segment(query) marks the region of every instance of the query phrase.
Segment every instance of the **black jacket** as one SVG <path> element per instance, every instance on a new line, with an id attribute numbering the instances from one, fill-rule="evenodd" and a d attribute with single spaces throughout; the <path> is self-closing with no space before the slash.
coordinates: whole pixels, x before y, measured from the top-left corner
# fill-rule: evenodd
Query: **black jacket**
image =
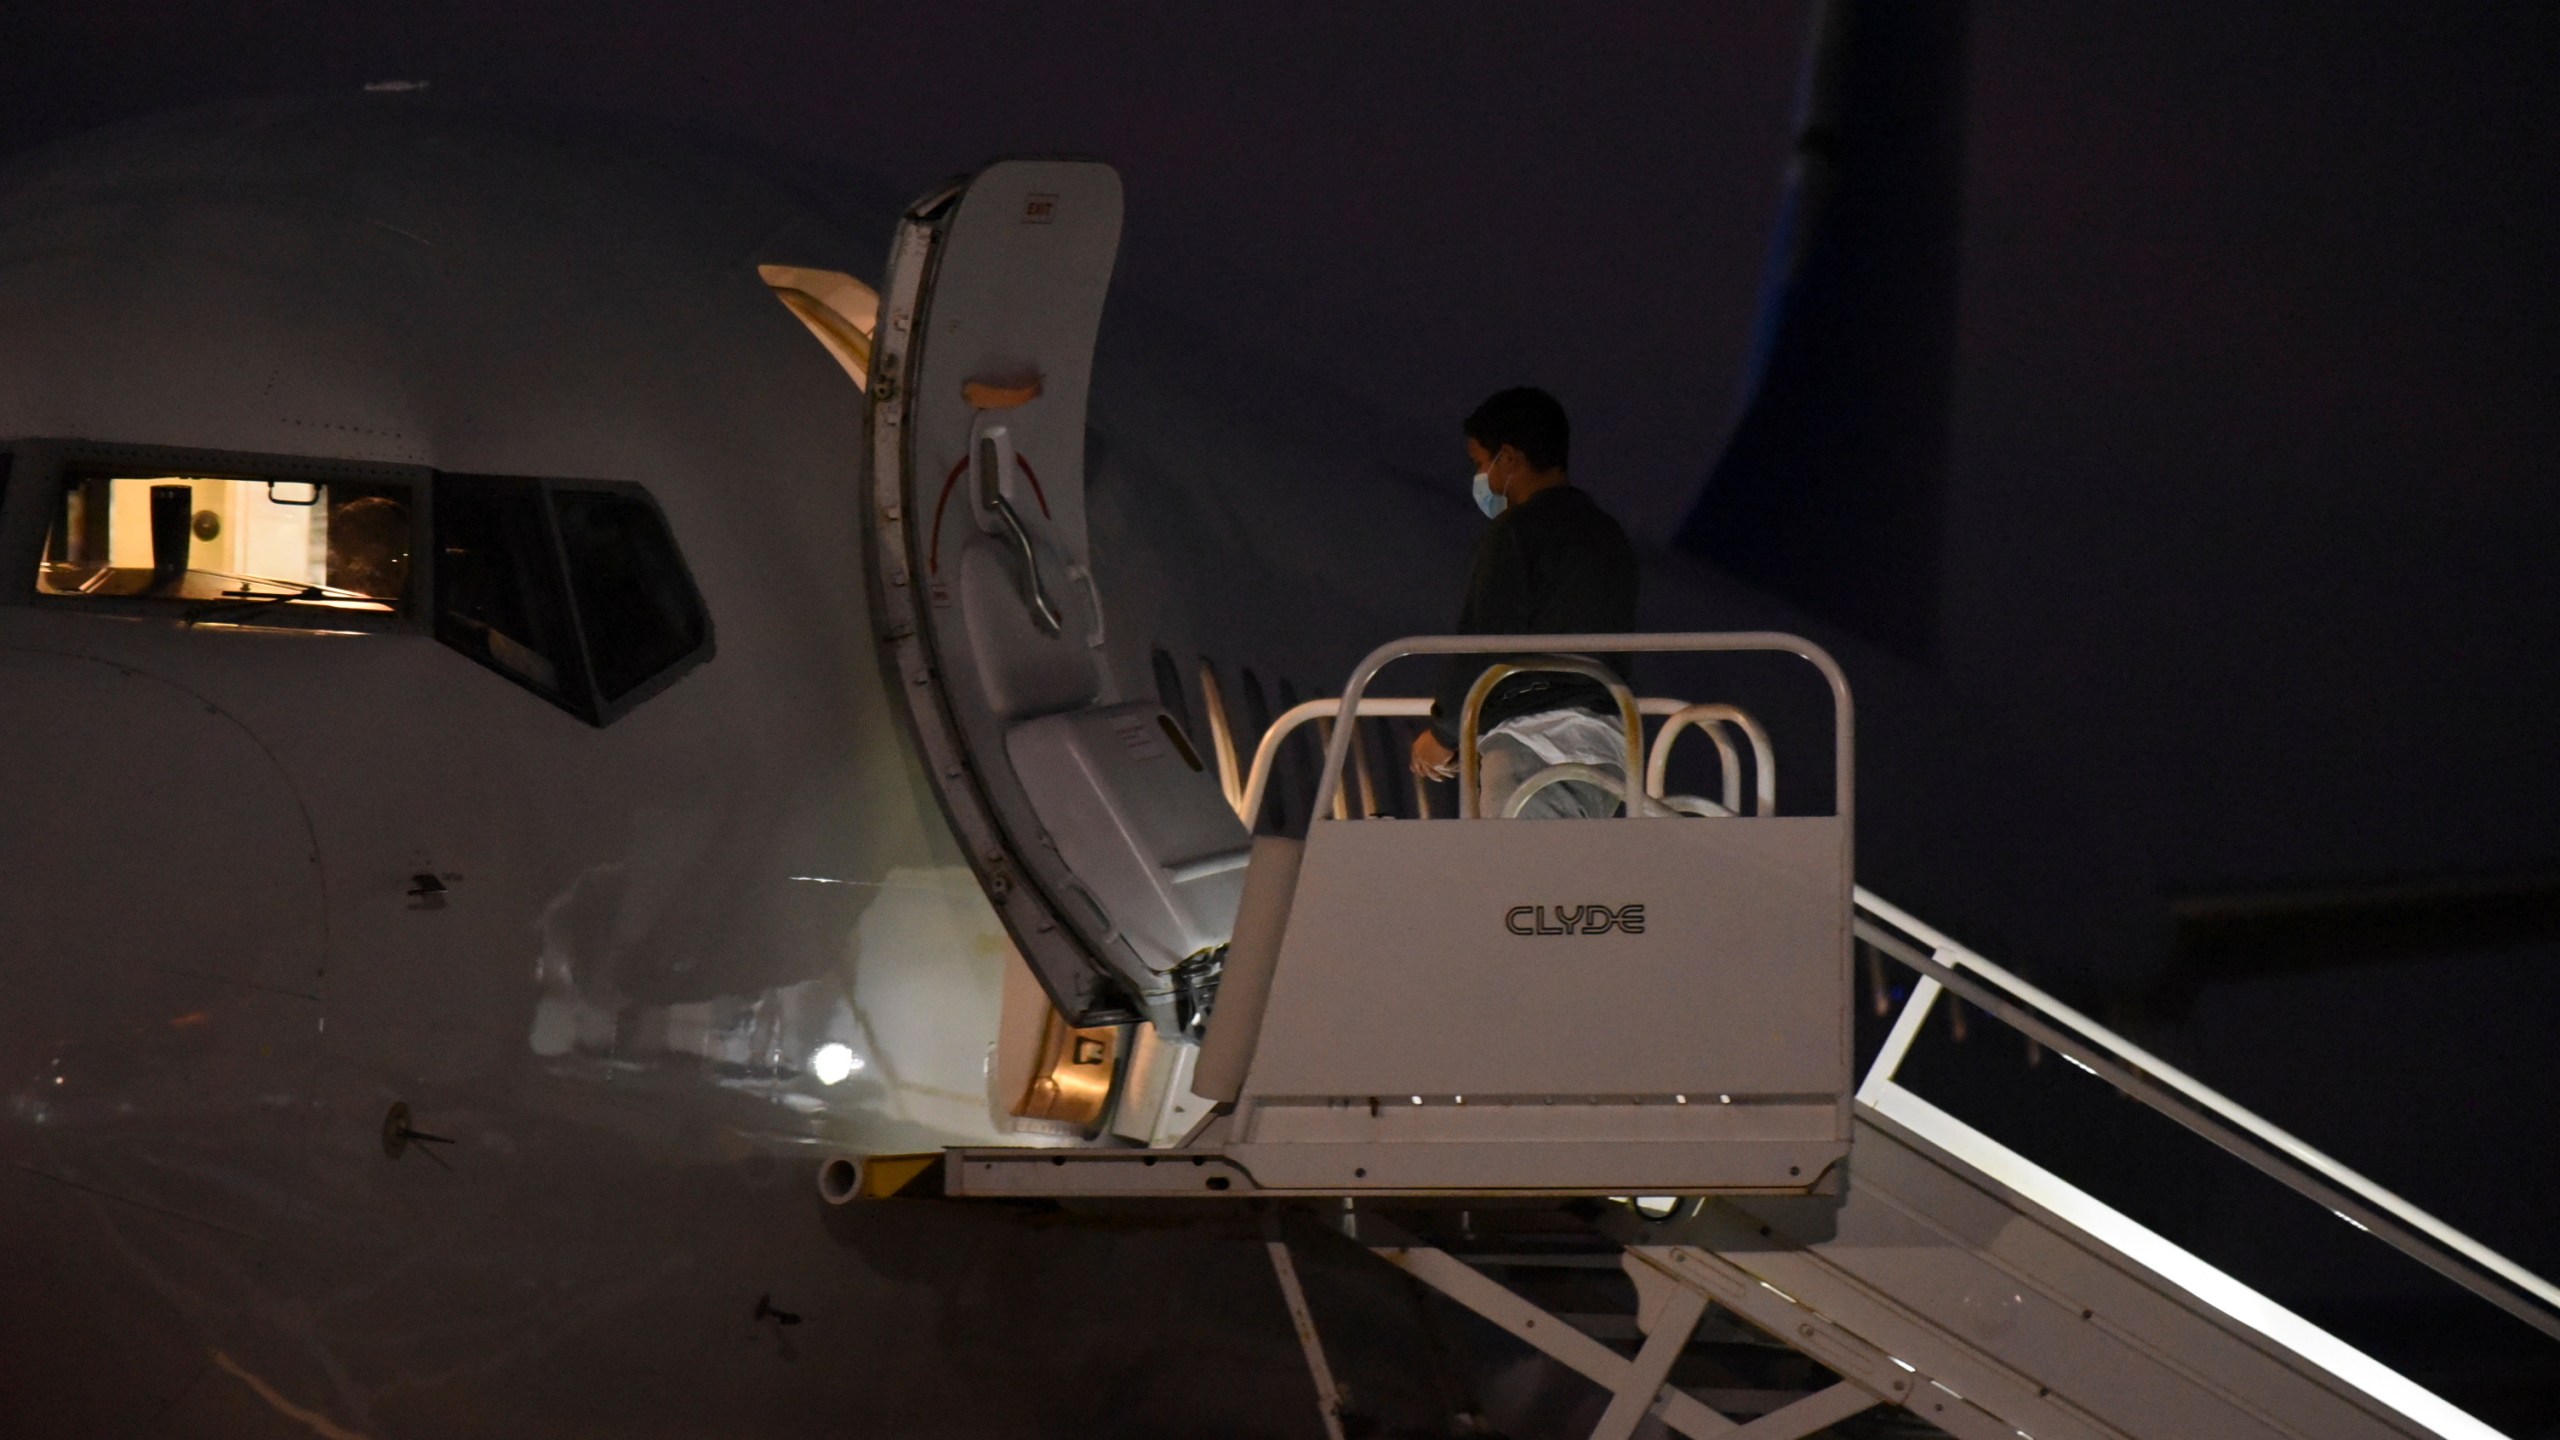
<path id="1" fill-rule="evenodd" d="M 1636 629 L 1637 565 L 1623 529 L 1582 490 L 1560 484 L 1506 509 L 1489 523 L 1478 543 L 1456 633 L 1626 633 Z M 1520 715 L 1565 708 L 1581 708 L 1614 715 L 1615 706 L 1598 682 L 1571 676 L 1519 675 L 1505 681 L 1486 699 L 1479 733 Z M 1432 725 L 1442 742 L 1455 747 L 1457 721 L 1470 686 L 1497 657 L 1457 656 L 1447 664 L 1435 692 Z M 1623 677 L 1632 674 L 1627 656 L 1604 657 Z"/>

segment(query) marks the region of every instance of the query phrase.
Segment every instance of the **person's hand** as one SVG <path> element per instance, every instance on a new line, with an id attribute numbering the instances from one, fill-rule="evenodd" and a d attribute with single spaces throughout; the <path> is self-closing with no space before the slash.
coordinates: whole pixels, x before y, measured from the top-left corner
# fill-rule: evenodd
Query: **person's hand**
<path id="1" fill-rule="evenodd" d="M 1456 758 L 1453 752 L 1437 738 L 1436 733 L 1426 727 L 1416 738 L 1411 751 L 1411 770 L 1417 777 L 1428 780 L 1449 780 L 1456 776 Z"/>

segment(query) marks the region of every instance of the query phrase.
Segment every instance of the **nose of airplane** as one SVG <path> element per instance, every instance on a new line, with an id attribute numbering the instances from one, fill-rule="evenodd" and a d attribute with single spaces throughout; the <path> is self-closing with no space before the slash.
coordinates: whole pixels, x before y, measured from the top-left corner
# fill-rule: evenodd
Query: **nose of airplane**
<path id="1" fill-rule="evenodd" d="M 0 784 L 26 843 L 0 896 L 0 934 L 9 937 L 9 1004 L 0 1007 L 0 1142 L 17 1170 L 74 1193 L 238 1227 L 275 1200 L 272 1162 L 297 1151 L 310 1120 L 312 1079 L 324 1028 L 321 880 L 311 834 L 287 779 L 244 728 L 185 689 L 136 671 L 79 657 L 0 650 Z"/>
<path id="2" fill-rule="evenodd" d="M 7 1372 L 58 1397 L 83 1396 L 95 1415 L 164 1411 L 207 1362 L 200 1339 L 171 1328 L 172 1314 L 218 1323 L 243 1267 L 315 1214 L 308 1144 L 315 1121 L 313 1086 L 324 1036 L 322 883 L 309 828 L 287 779 L 247 730 L 190 691 L 135 669 L 59 654 L 0 648 L 0 790 L 20 839 L 0 899 L 9 988 L 0 1009 L 0 1231 L 12 1237 L 0 1276 L 13 1300 L 0 1325 Z"/>

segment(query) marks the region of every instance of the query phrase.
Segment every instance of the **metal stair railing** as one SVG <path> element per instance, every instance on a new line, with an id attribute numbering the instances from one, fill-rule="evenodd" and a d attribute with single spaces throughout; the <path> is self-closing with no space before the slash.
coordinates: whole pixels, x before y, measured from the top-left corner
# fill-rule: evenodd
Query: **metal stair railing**
<path id="1" fill-rule="evenodd" d="M 2560 1288 L 2368 1179 L 1860 886 L 1855 891 L 1857 937 L 1921 975 L 1858 1092 L 1861 1103 L 1872 1103 L 1893 1078 L 1941 992 L 1949 991 L 2267 1174 L 2555 1339 L 2560 1339 Z"/>
<path id="2" fill-rule="evenodd" d="M 1751 715 L 1727 704 L 1694 704 L 1672 697 L 1638 697 L 1636 706 L 1641 716 L 1664 721 L 1646 759 L 1644 795 L 1661 801 L 1668 756 L 1673 740 L 1693 726 L 1707 736 L 1718 749 L 1722 788 L 1721 814 L 1743 815 L 1740 756 L 1720 721 L 1740 730 L 1753 754 L 1754 792 L 1752 814 L 1775 814 L 1776 765 L 1767 733 Z M 1283 743 L 1308 722 L 1335 721 L 1342 712 L 1341 697 L 1319 697 L 1293 706 L 1271 721 L 1256 745 L 1237 809 L 1248 828 L 1255 824 L 1266 802 Z M 1363 696 L 1358 700 L 1355 720 L 1428 717 L 1433 703 L 1429 698 Z"/>
<path id="3" fill-rule="evenodd" d="M 2560 1289 L 2165 1062 L 2078 1011 L 1861 888 L 1855 891 L 1857 937 L 1920 976 L 1856 1094 L 1858 1108 L 1895 1123 L 1959 1163 L 1999 1181 L 2333 1377 L 2442 1436 L 2495 1437 L 2499 1432 L 2086 1193 L 1899 1084 L 1895 1075 L 1941 995 L 1950 992 L 2095 1076 L 2548 1336 L 2560 1339 Z"/>

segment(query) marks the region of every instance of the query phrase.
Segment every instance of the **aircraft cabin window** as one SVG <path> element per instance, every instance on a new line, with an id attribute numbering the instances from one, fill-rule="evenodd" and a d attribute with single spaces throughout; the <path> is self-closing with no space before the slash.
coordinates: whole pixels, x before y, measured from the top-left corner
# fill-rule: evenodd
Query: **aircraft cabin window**
<path id="1" fill-rule="evenodd" d="M 75 469 L 64 477 L 57 493 L 35 586 L 37 595 L 90 600 L 121 609 L 174 609 L 191 621 L 229 625 L 281 625 L 302 628 L 364 628 L 364 622 L 408 613 L 413 523 L 412 489 L 401 483 L 170 474 L 119 474 Z"/>
<path id="2" fill-rule="evenodd" d="M 446 475 L 437 479 L 437 638 L 594 725 L 606 725 L 710 654 L 710 620 L 665 520 L 647 494 L 634 486 Z"/>
<path id="3" fill-rule="evenodd" d="M 1171 654 L 1160 645 L 1151 649 L 1150 661 L 1160 703 L 1188 737 L 1194 730 L 1188 699 L 1183 688 L 1178 670 Z"/>

